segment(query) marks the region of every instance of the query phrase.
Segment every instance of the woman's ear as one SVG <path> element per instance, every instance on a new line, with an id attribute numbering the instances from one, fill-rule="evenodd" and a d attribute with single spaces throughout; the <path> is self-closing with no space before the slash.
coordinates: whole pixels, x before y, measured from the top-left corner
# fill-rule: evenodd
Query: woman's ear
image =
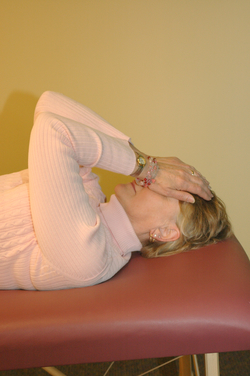
<path id="1" fill-rule="evenodd" d="M 154 239 L 156 240 L 154 241 L 168 242 L 177 240 L 180 236 L 180 231 L 176 224 L 172 224 L 172 225 L 162 228 L 158 228 L 150 231 L 150 237 Z"/>

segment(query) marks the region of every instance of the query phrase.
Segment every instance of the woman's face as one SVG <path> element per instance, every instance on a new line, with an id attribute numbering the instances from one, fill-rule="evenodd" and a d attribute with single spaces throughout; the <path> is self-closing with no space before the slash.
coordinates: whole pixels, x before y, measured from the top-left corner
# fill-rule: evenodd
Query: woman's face
<path id="1" fill-rule="evenodd" d="M 177 227 L 176 222 L 180 209 L 178 200 L 160 195 L 154 192 L 148 188 L 144 188 L 135 184 L 133 181 L 132 183 L 120 184 L 115 187 L 115 194 L 118 200 L 123 207 L 138 237 L 142 243 L 148 240 L 150 235 L 155 236 L 156 240 L 167 241 L 166 236 L 171 238 L 170 240 L 175 240 L 173 237 L 179 236 L 179 230 Z"/>

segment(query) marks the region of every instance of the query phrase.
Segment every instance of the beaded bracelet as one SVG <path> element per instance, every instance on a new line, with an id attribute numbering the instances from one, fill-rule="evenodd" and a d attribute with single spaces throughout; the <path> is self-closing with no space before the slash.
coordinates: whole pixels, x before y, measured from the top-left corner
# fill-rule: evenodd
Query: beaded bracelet
<path id="1" fill-rule="evenodd" d="M 142 179 L 141 180 L 138 176 L 135 180 L 136 184 L 143 187 L 147 187 L 151 185 L 151 184 L 155 182 L 155 179 L 159 169 L 156 158 L 148 157 L 149 166 L 146 177 Z"/>

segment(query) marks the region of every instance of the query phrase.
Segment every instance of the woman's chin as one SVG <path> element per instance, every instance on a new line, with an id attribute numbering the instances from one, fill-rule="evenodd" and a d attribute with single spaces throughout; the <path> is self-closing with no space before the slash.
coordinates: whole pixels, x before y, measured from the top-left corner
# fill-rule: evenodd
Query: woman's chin
<path id="1" fill-rule="evenodd" d="M 119 201 L 120 201 L 119 198 L 121 197 L 122 193 L 122 184 L 119 184 L 115 186 L 114 191 L 115 195 L 118 200 Z"/>
<path id="2" fill-rule="evenodd" d="M 117 185 L 116 185 L 114 190 L 115 194 L 116 197 L 122 206 L 124 207 L 124 206 L 126 202 L 129 198 L 131 196 L 132 188 L 131 184 L 119 184 Z"/>

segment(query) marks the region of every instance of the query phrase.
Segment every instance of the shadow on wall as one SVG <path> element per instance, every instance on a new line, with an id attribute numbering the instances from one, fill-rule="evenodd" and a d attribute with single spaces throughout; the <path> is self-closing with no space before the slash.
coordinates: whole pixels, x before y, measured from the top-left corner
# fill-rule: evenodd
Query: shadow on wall
<path id="1" fill-rule="evenodd" d="M 30 133 L 33 123 L 34 109 L 39 98 L 29 93 L 17 92 L 13 92 L 8 98 L 4 107 L 0 115 L 0 175 L 1 175 L 17 171 L 27 168 L 28 162 L 28 149 Z"/>

